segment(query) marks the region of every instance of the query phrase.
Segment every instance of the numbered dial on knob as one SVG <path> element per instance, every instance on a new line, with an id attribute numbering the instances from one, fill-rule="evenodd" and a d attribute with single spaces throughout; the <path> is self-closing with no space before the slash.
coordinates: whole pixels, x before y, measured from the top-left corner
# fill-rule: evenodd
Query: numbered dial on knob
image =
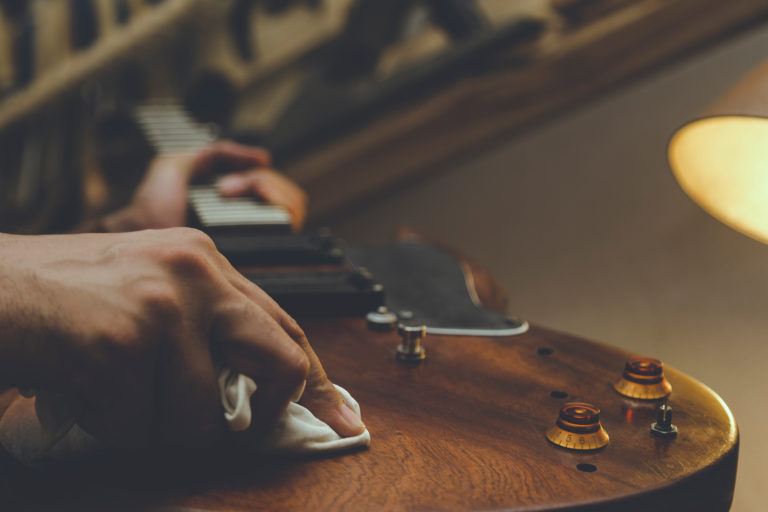
<path id="1" fill-rule="evenodd" d="M 555 425 L 546 431 L 546 436 L 549 441 L 563 448 L 583 451 L 601 449 L 609 443 L 609 436 L 600 421 L 600 409 L 591 404 L 580 402 L 571 402 L 564 405 L 561 409 Z"/>
<path id="2" fill-rule="evenodd" d="M 656 400 L 668 396 L 672 390 L 672 386 L 664 375 L 663 364 L 660 360 L 646 357 L 633 357 L 627 361 L 621 379 L 614 384 L 614 389 L 622 395 L 630 398 L 642 400 Z"/>

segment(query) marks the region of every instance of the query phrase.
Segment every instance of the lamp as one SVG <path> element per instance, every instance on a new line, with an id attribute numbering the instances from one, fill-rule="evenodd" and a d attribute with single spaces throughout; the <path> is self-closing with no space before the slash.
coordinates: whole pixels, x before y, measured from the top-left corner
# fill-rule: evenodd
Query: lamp
<path id="1" fill-rule="evenodd" d="M 768 62 L 764 62 L 746 75 L 710 109 L 710 115 L 687 124 L 675 133 L 669 143 L 668 156 L 670 167 L 683 190 L 708 213 L 736 230 L 761 242 L 768 243 Z"/>

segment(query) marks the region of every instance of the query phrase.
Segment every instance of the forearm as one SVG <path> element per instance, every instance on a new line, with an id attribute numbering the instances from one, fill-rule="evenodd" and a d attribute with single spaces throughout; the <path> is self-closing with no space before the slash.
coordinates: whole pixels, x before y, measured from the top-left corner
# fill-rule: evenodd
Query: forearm
<path id="1" fill-rule="evenodd" d="M 23 269 L 18 264 L 19 260 L 24 258 L 24 240 L 30 237 L 0 234 L 0 387 L 23 387 L 35 385 L 40 381 L 41 371 L 44 361 L 39 357 L 42 343 L 52 335 L 50 318 L 45 318 L 44 309 L 39 302 L 45 299 L 46 294 L 41 292 L 42 287 L 34 275 Z"/>

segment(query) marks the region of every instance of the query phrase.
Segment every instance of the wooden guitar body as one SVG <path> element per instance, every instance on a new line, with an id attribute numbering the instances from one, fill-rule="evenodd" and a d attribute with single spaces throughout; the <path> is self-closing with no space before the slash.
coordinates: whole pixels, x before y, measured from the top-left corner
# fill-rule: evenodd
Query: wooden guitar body
<path id="1" fill-rule="evenodd" d="M 364 318 L 315 318 L 301 322 L 332 380 L 349 390 L 361 405 L 364 419 L 373 437 L 370 448 L 342 454 L 297 458 L 236 453 L 200 454 L 191 452 L 169 466 L 145 462 L 122 467 L 118 478 L 93 471 L 79 473 L 69 468 L 43 477 L 34 474 L 16 478 L 4 470 L 6 489 L 18 504 L 40 503 L 58 510 L 213 510 L 217 511 L 262 510 L 591 510 L 728 510 L 732 499 L 738 451 L 738 433 L 733 417 L 724 402 L 706 386 L 672 367 L 664 370 L 673 390 L 669 400 L 679 432 L 676 437 L 658 437 L 649 433 L 659 402 L 625 399 L 612 388 L 630 354 L 606 345 L 536 327 L 521 335 L 494 337 L 428 335 L 424 341 L 428 358 L 417 366 L 397 361 L 394 354 L 400 339 L 396 331 L 378 332 L 369 329 Z M 607 447 L 592 451 L 573 451 L 556 446 L 544 437 L 566 401 L 589 401 L 601 409 L 601 420 L 611 439 Z M 477 290 L 481 298 L 496 295 Z"/>
<path id="2" fill-rule="evenodd" d="M 331 377 L 358 398 L 373 439 L 370 449 L 342 456 L 274 463 L 246 462 L 235 486 L 228 483 L 225 490 L 213 487 L 196 496 L 181 498 L 178 503 L 203 510 L 443 510 L 547 510 L 559 509 L 610 510 L 729 510 L 736 472 L 738 437 L 733 417 L 721 399 L 707 387 L 676 369 L 666 370 L 674 389 L 671 399 L 679 432 L 675 439 L 653 437 L 648 428 L 655 418 L 656 404 L 623 399 L 612 387 L 629 354 L 597 343 L 535 327 L 524 335 L 502 338 L 431 336 L 426 338 L 427 360 L 419 366 L 406 366 L 394 360 L 397 334 L 369 332 L 363 320 L 350 319 L 341 321 L 312 321 L 305 326 Z M 602 408 L 602 420 L 612 440 L 606 448 L 592 452 L 574 452 L 553 445 L 545 437 L 545 431 L 552 426 L 563 403 L 572 399 L 588 401 Z M 552 398 L 552 391 L 566 392 L 569 398 Z"/>

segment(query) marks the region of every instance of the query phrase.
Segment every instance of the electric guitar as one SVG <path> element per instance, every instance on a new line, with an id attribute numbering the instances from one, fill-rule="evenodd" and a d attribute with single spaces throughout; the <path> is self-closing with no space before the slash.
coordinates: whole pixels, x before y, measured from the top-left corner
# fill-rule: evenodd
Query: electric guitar
<path id="1" fill-rule="evenodd" d="M 145 457 L 131 461 L 100 461 L 66 465 L 39 475 L 4 461 L 2 502 L 14 507 L 48 510 L 273 510 L 622 510 L 728 510 L 732 499 L 738 452 L 738 432 L 733 416 L 722 399 L 704 384 L 651 358 L 638 358 L 610 346 L 510 319 L 501 314 L 499 296 L 487 274 L 476 266 L 422 241 L 410 239 L 381 248 L 345 248 L 344 265 L 366 265 L 383 289 L 379 302 L 369 297 L 370 315 L 343 308 L 298 318 L 332 380 L 350 391 L 362 405 L 363 418 L 372 436 L 371 448 L 348 453 L 305 457 L 256 456 L 246 453 L 210 453 L 193 449 L 161 461 Z M 324 272 L 330 266 L 311 264 L 297 272 Z M 260 272 L 276 268 L 262 263 Z"/>
<path id="2" fill-rule="evenodd" d="M 373 441 L 369 449 L 323 456 L 285 457 L 191 449 L 171 457 L 145 453 L 128 459 L 73 462 L 38 474 L 1 458 L 0 502 L 9 509 L 76 510 L 351 510 L 673 510 L 728 510 L 733 496 L 738 452 L 738 432 L 733 416 L 721 398 L 702 383 L 650 357 L 640 357 L 603 344 L 528 324 L 505 315 L 502 297 L 489 274 L 473 262 L 412 236 L 383 248 L 346 246 L 326 233 L 291 234 L 275 206 L 224 201 L 204 187 L 190 192 L 195 224 L 210 233 L 222 252 L 300 321 L 331 379 L 345 388 L 358 400 Z"/>

